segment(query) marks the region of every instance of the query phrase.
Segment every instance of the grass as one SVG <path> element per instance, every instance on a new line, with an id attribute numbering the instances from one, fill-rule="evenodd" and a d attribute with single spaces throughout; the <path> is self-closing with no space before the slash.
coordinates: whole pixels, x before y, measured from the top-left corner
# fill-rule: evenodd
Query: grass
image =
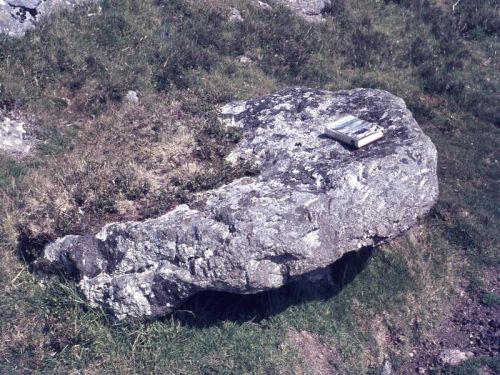
<path id="1" fill-rule="evenodd" d="M 30 112 L 36 119 L 37 153 L 30 158 L 16 161 L 0 155 L 0 204 L 3 214 L 0 236 L 0 373 L 79 373 L 272 374 L 295 373 L 308 367 L 285 337 L 291 329 L 311 332 L 339 353 L 343 372 L 356 374 L 375 372 L 388 357 L 397 371 L 406 370 L 412 352 L 433 335 L 440 321 L 452 313 L 453 303 L 464 290 L 490 308 L 498 307 L 498 295 L 490 291 L 498 267 L 499 221 L 499 65 L 497 57 L 499 44 L 498 5 L 493 1 L 464 0 L 453 14 L 450 1 L 338 1 L 327 10 L 325 23 L 310 24 L 285 9 L 260 10 L 243 1 L 128 1 L 107 0 L 50 19 L 21 40 L 0 36 L 0 109 Z M 109 321 L 104 313 L 89 308 L 69 280 L 43 288 L 28 271 L 27 263 L 50 241 L 63 234 L 92 232 L 111 220 L 138 220 L 160 214 L 181 202 L 187 202 L 194 192 L 213 187 L 250 172 L 244 165 L 233 169 L 222 159 L 240 135 L 221 130 L 214 115 L 217 104 L 266 94 L 292 84 L 336 90 L 358 87 L 382 87 L 404 98 L 422 127 L 439 149 L 440 201 L 422 224 L 410 233 L 374 252 L 371 257 L 358 256 L 332 270 L 341 289 L 315 291 L 287 288 L 248 300 L 222 295 L 195 298 L 185 311 L 138 327 Z M 499 359 L 475 358 L 456 368 L 436 369 L 437 373 L 473 373 L 483 365 L 496 372 Z M 231 6 L 239 6 L 244 22 L 227 21 Z M 137 106 L 123 100 L 128 90 L 136 90 L 141 100 Z M 218 299 L 234 303 L 221 311 Z"/>

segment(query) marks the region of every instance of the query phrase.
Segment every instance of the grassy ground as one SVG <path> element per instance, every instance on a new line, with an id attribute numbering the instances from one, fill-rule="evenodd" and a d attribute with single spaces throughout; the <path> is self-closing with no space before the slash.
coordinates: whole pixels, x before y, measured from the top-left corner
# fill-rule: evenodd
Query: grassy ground
<path id="1" fill-rule="evenodd" d="M 397 373 L 414 373 L 417 367 L 434 368 L 426 373 L 449 374 L 494 373 L 500 371 L 498 348 L 499 297 L 498 293 L 500 148 L 499 7 L 495 1 L 462 1 L 452 14 L 452 1 L 338 1 L 327 11 L 325 24 L 309 24 L 282 8 L 272 11 L 253 8 L 243 1 L 160 1 L 108 0 L 50 20 L 21 40 L 0 36 L 0 108 L 31 113 L 36 117 L 35 135 L 39 142 L 35 156 L 17 161 L 0 156 L 0 185 L 2 216 L 0 238 L 0 373 L 74 373 L 273 374 L 318 372 L 307 353 L 322 353 L 323 360 L 312 358 L 327 370 L 355 374 L 376 373 L 388 359 Z M 214 295 L 197 296 L 181 311 L 160 321 L 134 327 L 109 321 L 101 312 L 89 309 L 70 281 L 44 288 L 37 284 L 26 265 L 48 241 L 65 234 L 91 232 L 110 220 L 140 219 L 156 215 L 188 199 L 193 192 L 210 188 L 248 172 L 244 166 L 231 170 L 222 159 L 239 136 L 220 129 L 213 113 L 218 103 L 261 95 L 292 84 L 336 90 L 357 87 L 379 87 L 403 97 L 439 150 L 440 200 L 429 216 L 407 235 L 368 254 L 353 255 L 331 270 L 338 286 L 317 290 L 296 286 L 253 297 Z M 459 367 L 443 367 L 435 362 L 435 353 L 450 345 L 475 352 L 475 357 Z M 123 100 L 128 90 L 138 91 L 142 103 L 133 107 Z M 230 6 L 237 5 L 245 20 L 240 23 L 228 22 Z"/>

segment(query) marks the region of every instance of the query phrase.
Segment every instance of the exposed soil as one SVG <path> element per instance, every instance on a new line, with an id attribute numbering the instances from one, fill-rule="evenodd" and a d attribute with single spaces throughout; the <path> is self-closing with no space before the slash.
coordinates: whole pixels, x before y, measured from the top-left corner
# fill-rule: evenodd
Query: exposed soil
<path id="1" fill-rule="evenodd" d="M 439 358 L 440 353 L 446 349 L 457 349 L 465 353 L 470 352 L 476 357 L 488 356 L 489 357 L 498 356 L 500 352 L 500 307 L 496 304 L 487 305 L 477 293 L 462 292 L 457 300 L 450 300 L 449 314 L 445 314 L 427 339 L 414 349 L 412 358 L 401 370 L 401 374 L 429 374 L 445 365 Z M 490 277 L 485 289 L 492 292 L 498 291 L 500 283 L 500 277 Z M 483 372 L 487 374 L 489 370 L 485 368 Z"/>
<path id="2" fill-rule="evenodd" d="M 299 331 L 291 329 L 286 333 L 285 343 L 291 346 L 297 351 L 304 363 L 303 367 L 295 370 L 297 374 L 312 374 L 319 375 L 344 374 L 344 372 L 341 368 L 341 359 L 338 352 L 334 348 L 329 346 L 322 342 L 318 336 L 306 331 Z"/>
<path id="3" fill-rule="evenodd" d="M 458 299 L 450 302 L 449 314 L 444 314 L 434 330 L 418 345 L 414 347 L 411 353 L 411 359 L 400 368 L 390 373 L 397 374 L 433 374 L 447 365 L 439 358 L 444 349 L 457 349 L 464 353 L 472 353 L 473 357 L 490 357 L 497 356 L 500 352 L 500 309 L 498 305 L 488 305 L 483 302 L 480 295 L 464 293 Z M 297 331 L 292 329 L 287 332 L 285 343 L 295 349 L 303 361 L 301 368 L 296 370 L 298 374 L 344 374 L 341 357 L 336 349 L 322 342 L 321 338 L 314 334 L 306 331 Z M 479 370 L 479 374 L 483 375 L 494 374 L 493 370 L 484 365 Z M 500 277 L 492 280 L 488 290 L 498 290 Z M 396 336 L 388 345 L 397 347 L 399 343 Z M 377 374 L 387 374 L 381 366 Z"/>

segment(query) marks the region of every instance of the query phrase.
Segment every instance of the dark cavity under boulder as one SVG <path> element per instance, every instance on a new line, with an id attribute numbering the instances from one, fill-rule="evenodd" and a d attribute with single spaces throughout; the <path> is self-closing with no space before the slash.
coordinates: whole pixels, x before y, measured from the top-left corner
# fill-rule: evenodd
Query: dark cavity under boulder
<path id="1" fill-rule="evenodd" d="M 181 205 L 161 217 L 140 222 L 113 223 L 105 226 L 97 235 L 67 236 L 47 246 L 35 266 L 40 275 L 47 276 L 61 271 L 77 280 L 82 291 L 92 305 L 104 307 L 119 319 L 143 319 L 161 316 L 173 310 L 189 297 L 200 291 L 211 290 L 238 293 L 254 293 L 275 288 L 326 267 L 348 252 L 385 241 L 407 230 L 426 214 L 438 197 L 438 185 L 436 171 L 437 156 L 435 146 L 422 131 L 401 99 L 381 90 L 367 89 L 333 92 L 299 88 L 282 90 L 273 95 L 252 100 L 231 103 L 221 108 L 220 118 L 226 125 L 242 128 L 243 138 L 227 158 L 232 164 L 246 161 L 261 171 L 257 176 L 241 178 L 219 188 L 197 195 L 195 204 Z M 379 123 L 385 130 L 385 138 L 356 151 L 322 134 L 325 122 L 345 114 L 352 114 L 365 120 Z"/>

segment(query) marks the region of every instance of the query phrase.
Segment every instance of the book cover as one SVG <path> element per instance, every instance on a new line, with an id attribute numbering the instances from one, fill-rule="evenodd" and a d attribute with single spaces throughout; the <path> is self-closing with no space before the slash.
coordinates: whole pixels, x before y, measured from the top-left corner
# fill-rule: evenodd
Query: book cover
<path id="1" fill-rule="evenodd" d="M 356 148 L 362 147 L 379 139 L 383 136 L 383 128 L 376 124 L 363 120 L 351 115 L 347 115 L 328 124 L 326 124 L 325 130 L 325 134 L 335 139 L 348 144 Z"/>

